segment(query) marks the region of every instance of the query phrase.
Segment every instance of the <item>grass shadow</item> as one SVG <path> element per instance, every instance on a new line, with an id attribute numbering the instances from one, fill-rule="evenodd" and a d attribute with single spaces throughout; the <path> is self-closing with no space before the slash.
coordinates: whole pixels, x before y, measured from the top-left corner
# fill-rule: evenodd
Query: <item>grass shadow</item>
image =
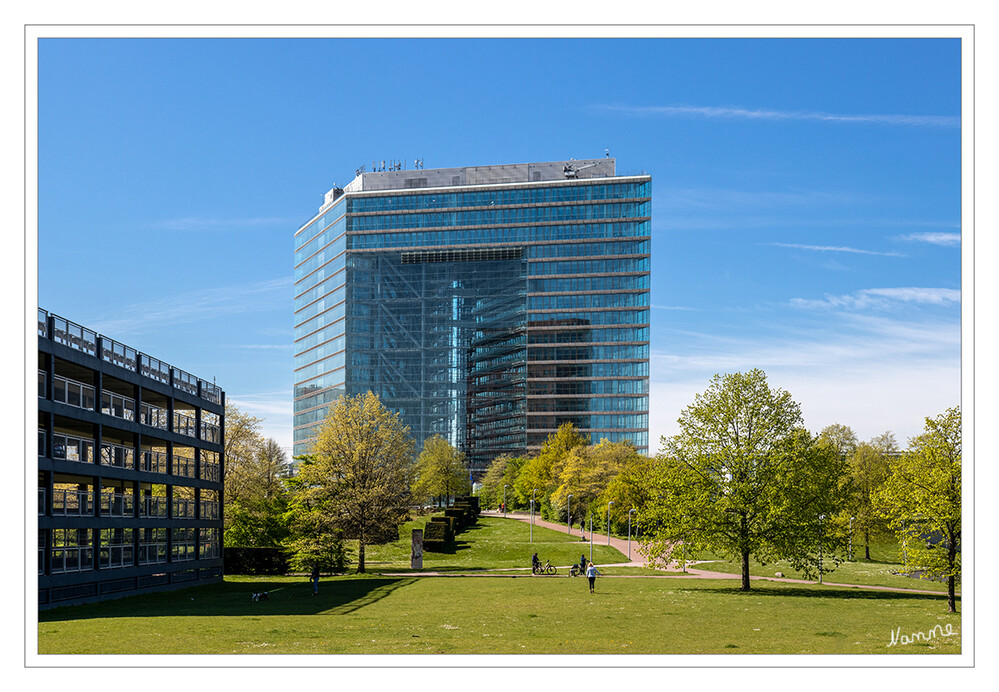
<path id="1" fill-rule="evenodd" d="M 161 593 L 139 595 L 105 602 L 55 608 L 39 612 L 39 622 L 131 617 L 199 617 L 342 614 L 351 613 L 387 597 L 397 590 L 414 582 L 414 578 L 394 578 L 378 577 L 359 579 L 355 578 L 340 580 L 335 577 L 321 580 L 318 595 L 312 595 L 312 583 L 280 581 L 226 582 Z M 267 591 L 268 599 L 254 602 L 251 594 Z"/>

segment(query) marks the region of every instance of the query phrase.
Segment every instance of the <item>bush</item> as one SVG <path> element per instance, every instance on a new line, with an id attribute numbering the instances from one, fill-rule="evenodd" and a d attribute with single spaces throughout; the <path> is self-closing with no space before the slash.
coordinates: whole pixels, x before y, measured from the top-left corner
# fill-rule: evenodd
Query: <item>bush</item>
<path id="1" fill-rule="evenodd" d="M 223 551 L 224 573 L 229 574 L 236 574 L 253 575 L 257 574 L 276 575 L 282 575 L 288 572 L 289 565 L 288 560 L 281 548 L 273 547 L 224 547 Z"/>
<path id="2" fill-rule="evenodd" d="M 447 552 L 449 547 L 453 541 L 453 533 L 450 527 L 450 522 L 446 521 L 444 517 L 434 517 L 426 525 L 424 531 L 423 546 L 424 552 Z"/>

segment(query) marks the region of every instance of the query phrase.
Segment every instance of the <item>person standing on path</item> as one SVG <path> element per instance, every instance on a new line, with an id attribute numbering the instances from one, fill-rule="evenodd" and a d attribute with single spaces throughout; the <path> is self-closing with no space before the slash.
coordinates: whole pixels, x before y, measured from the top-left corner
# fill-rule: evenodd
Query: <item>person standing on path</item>
<path id="1" fill-rule="evenodd" d="M 586 559 L 585 554 L 581 554 L 581 557 L 579 565 L 579 569 L 580 573 L 585 573 L 586 571 L 587 560 Z"/>
<path id="2" fill-rule="evenodd" d="M 320 577 L 320 573 L 319 569 L 317 565 L 313 565 L 311 573 L 310 578 L 313 584 L 313 595 L 318 595 L 318 586 Z"/>
<path id="3" fill-rule="evenodd" d="M 592 595 L 594 592 L 595 582 L 596 576 L 599 572 L 592 562 L 589 562 L 586 571 L 586 575 L 588 579 L 589 585 L 589 590 Z"/>

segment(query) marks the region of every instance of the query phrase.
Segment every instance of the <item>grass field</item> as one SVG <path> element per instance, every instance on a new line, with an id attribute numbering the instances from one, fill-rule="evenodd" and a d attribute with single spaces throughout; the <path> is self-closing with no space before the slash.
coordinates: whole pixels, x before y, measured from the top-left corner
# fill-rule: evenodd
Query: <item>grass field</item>
<path id="1" fill-rule="evenodd" d="M 738 591 L 738 581 L 675 579 L 634 568 L 610 568 L 597 581 L 596 594 L 589 594 L 584 577 L 535 576 L 519 571 L 485 574 L 488 567 L 523 567 L 529 559 L 528 527 L 520 522 L 483 518 L 479 527 L 462 535 L 463 545 L 451 555 L 434 556 L 427 569 L 454 575 L 408 577 L 408 551 L 404 559 L 400 545 L 383 546 L 370 553 L 378 564 L 369 564 L 369 574 L 324 577 L 317 597 L 304 577 L 226 577 L 225 583 L 39 612 L 39 654 L 781 654 L 897 654 L 960 653 L 961 615 L 946 613 L 946 603 L 940 596 L 868 591 L 812 585 L 757 583 L 749 594 Z M 565 564 L 579 559 L 580 544 L 559 533 L 534 528 L 541 558 Z M 892 630 L 908 636 L 931 631 L 937 624 L 955 633 L 913 643 L 892 645 Z M 621 554 L 604 546 L 603 562 L 623 561 Z M 270 591 L 267 601 L 251 602 L 251 592 Z"/>

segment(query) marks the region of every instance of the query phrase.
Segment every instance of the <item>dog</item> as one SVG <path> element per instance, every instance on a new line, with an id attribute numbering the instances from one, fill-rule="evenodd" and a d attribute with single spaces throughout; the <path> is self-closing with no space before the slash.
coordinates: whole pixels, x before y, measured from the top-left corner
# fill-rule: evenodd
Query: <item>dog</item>
<path id="1" fill-rule="evenodd" d="M 266 592 L 254 593 L 252 594 L 251 599 L 254 602 L 262 601 L 263 600 L 267 600 L 268 596 L 268 592 L 264 591 Z"/>

